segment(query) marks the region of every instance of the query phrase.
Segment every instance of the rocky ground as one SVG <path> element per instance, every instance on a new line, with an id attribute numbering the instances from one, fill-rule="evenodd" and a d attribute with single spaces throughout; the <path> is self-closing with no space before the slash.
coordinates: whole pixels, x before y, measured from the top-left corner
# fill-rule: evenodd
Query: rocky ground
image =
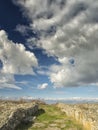
<path id="1" fill-rule="evenodd" d="M 13 130 L 15 129 L 17 125 L 19 125 L 21 121 L 27 122 L 32 116 L 32 120 L 33 120 L 33 116 L 36 112 L 37 110 L 38 112 L 38 106 L 33 102 L 34 103 L 30 102 L 32 103 L 20 101 L 19 102 L 15 101 L 0 101 L 0 130 Z"/>
<path id="2" fill-rule="evenodd" d="M 53 105 L 48 105 L 41 102 L 37 102 L 35 101 L 31 102 L 19 101 L 0 101 L 0 130 L 98 130 L 98 104 L 81 104 L 69 105 L 60 103 Z"/>
<path id="3" fill-rule="evenodd" d="M 62 112 L 54 105 L 40 105 L 40 110 L 44 109 L 42 110 L 45 110 L 39 114 L 36 118 L 33 123 L 29 123 L 28 125 L 23 124 L 23 123 L 19 126 L 18 126 L 17 130 L 83 130 L 82 125 L 81 125 L 77 123 L 76 122 L 73 118 L 68 118 L 70 117 L 66 116 L 66 114 Z"/>
<path id="4" fill-rule="evenodd" d="M 60 110 L 68 115 L 68 116 L 73 118 L 78 122 L 82 124 L 83 124 L 84 128 L 84 130 L 86 129 L 89 130 L 98 130 L 98 103 L 94 104 L 87 104 L 89 103 L 83 104 L 79 104 L 69 105 L 61 103 L 60 103 L 56 105 L 58 106 L 56 107 L 60 108 Z"/>

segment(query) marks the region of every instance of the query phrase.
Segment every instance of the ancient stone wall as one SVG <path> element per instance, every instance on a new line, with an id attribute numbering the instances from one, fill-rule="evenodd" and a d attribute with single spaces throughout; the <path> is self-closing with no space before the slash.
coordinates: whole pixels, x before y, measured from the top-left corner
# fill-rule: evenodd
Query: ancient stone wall
<path id="1" fill-rule="evenodd" d="M 85 104 L 71 105 L 67 105 L 62 103 L 58 103 L 60 104 L 57 104 L 57 108 L 58 106 L 61 110 L 62 111 L 66 113 L 68 117 L 69 116 L 72 117 L 77 121 L 82 124 L 83 124 L 85 130 L 98 130 L 98 104 Z"/>

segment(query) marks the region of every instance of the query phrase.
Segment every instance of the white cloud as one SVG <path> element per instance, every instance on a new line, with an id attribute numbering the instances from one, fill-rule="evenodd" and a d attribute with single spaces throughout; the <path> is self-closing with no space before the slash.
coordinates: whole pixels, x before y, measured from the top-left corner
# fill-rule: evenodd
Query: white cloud
<path id="1" fill-rule="evenodd" d="M 8 37 L 5 31 L 3 30 L 1 30 L 0 33 L 0 58 L 3 64 L 3 66 L 1 70 L 2 73 L 9 74 L 34 74 L 33 69 L 35 67 L 37 67 L 38 63 L 36 58 L 34 54 L 35 53 L 32 53 L 28 51 L 27 52 L 24 46 L 24 45 L 16 43 L 14 43 L 8 39 Z"/>
<path id="2" fill-rule="evenodd" d="M 15 82 L 15 80 L 13 76 L 14 75 L 8 74 L 6 74 L 0 73 L 0 83 L 7 83 L 11 84 Z"/>
<path id="3" fill-rule="evenodd" d="M 38 89 L 45 89 L 49 86 L 48 85 L 47 83 L 42 83 L 44 84 L 40 84 L 38 85 Z"/>
<path id="4" fill-rule="evenodd" d="M 48 75 L 49 73 L 43 70 L 39 70 L 36 72 L 40 75 Z"/>
<path id="5" fill-rule="evenodd" d="M 44 3 L 43 0 L 24 0 L 18 0 L 16 3 L 22 7 L 23 13 L 24 16 L 29 18 L 32 22 L 30 25 L 31 28 L 39 31 L 44 30 L 44 34 L 42 33 L 38 42 L 36 42 L 36 46 L 43 48 L 46 51 L 47 55 L 51 55 L 57 58 L 57 59 L 60 64 L 61 65 L 52 65 L 50 68 L 50 75 L 49 73 L 50 81 L 59 87 L 62 86 L 76 86 L 92 84 L 97 84 L 98 82 L 98 60 L 96 56 L 98 55 L 98 5 L 98 1 L 96 0 L 64 0 L 66 1 L 58 0 L 46 0 Z M 52 27 L 55 26 L 55 31 L 51 36 L 49 32 L 48 32 L 51 27 Z M 70 58 L 74 58 L 74 66 L 71 64 L 69 60 Z"/>
<path id="6" fill-rule="evenodd" d="M 9 89 L 14 89 L 21 90 L 22 88 L 14 84 L 16 83 L 16 82 L 13 75 L 12 74 L 8 74 L 0 73 L 0 89 L 8 88 Z"/>
<path id="7" fill-rule="evenodd" d="M 48 66 L 39 66 L 37 69 L 37 74 L 42 75 L 47 75 L 48 77 L 49 73 L 50 75 L 49 68 Z"/>
<path id="8" fill-rule="evenodd" d="M 17 31 L 21 33 L 21 34 L 25 36 L 29 34 L 28 33 L 29 27 L 27 26 L 18 24 L 16 27 L 15 31 Z"/>
<path id="9" fill-rule="evenodd" d="M 98 98 L 92 98 L 88 97 L 88 98 L 83 97 L 85 98 L 79 97 L 72 97 L 70 98 L 44 98 L 44 100 L 49 100 L 58 101 L 56 100 L 65 101 L 84 101 L 82 102 L 86 101 L 84 102 L 90 101 L 97 102 L 98 100 Z"/>
<path id="10" fill-rule="evenodd" d="M 12 89 L 21 90 L 22 88 L 14 84 L 2 83 L 0 83 L 0 89 L 9 88 L 7 89 Z"/>
<path id="11" fill-rule="evenodd" d="M 3 64 L 0 67 L 0 88 L 6 88 L 21 89 L 19 86 L 15 85 L 16 80 L 15 82 L 14 75 L 16 74 L 20 75 L 31 74 L 33 75 L 34 73 L 33 68 L 38 66 L 37 58 L 36 58 L 34 54 L 30 52 L 25 49 L 24 45 L 16 43 L 13 42 L 9 40 L 7 35 L 5 31 L 3 30 L 1 30 L 0 33 L 0 64 Z"/>

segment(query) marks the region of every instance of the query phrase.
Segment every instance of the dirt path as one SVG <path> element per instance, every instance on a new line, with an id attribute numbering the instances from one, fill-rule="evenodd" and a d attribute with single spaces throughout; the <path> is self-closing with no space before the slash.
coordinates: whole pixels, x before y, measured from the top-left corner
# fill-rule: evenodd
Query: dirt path
<path id="1" fill-rule="evenodd" d="M 31 123 L 27 125 L 28 124 L 21 124 L 17 130 L 83 130 L 82 126 L 78 124 L 72 119 L 71 119 L 68 117 L 57 108 L 53 105 L 42 105 L 40 106 L 43 110 L 44 108 L 45 113 L 44 111 L 41 115 L 39 112 L 39 116 L 34 120 L 34 123 Z"/>

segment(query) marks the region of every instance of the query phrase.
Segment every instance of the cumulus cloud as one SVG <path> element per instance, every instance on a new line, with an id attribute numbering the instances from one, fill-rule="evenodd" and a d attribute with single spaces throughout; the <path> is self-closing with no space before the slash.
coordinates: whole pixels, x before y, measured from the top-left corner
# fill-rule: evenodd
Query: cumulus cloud
<path id="1" fill-rule="evenodd" d="M 40 84 L 38 85 L 38 89 L 45 89 L 49 86 L 48 85 L 47 83 L 42 83 L 44 84 Z"/>
<path id="2" fill-rule="evenodd" d="M 98 61 L 96 56 L 98 55 L 98 5 L 98 1 L 96 0 L 86 0 L 88 1 L 82 0 L 47 0 L 43 2 L 43 0 L 18 0 L 17 2 L 13 1 L 20 6 L 23 12 L 23 15 L 31 20 L 30 27 L 35 30 L 43 33 L 40 34 L 40 39 L 36 42 L 36 46 L 41 48 L 44 49 L 47 55 L 50 56 L 50 55 L 56 57 L 58 62 L 61 64 L 59 65 L 52 65 L 50 68 L 50 72 L 49 74 L 50 80 L 54 85 L 58 87 L 63 86 L 78 86 L 92 84 L 97 84 L 98 82 Z M 74 60 L 73 64 L 70 60 L 71 59 L 75 59 Z M 31 40 L 33 44 L 32 37 L 28 40 L 30 41 Z M 52 36 L 51 34 L 52 31 Z"/>
<path id="3" fill-rule="evenodd" d="M 10 74 L 34 74 L 33 69 L 33 67 L 37 67 L 38 64 L 37 59 L 34 54 L 35 53 L 32 53 L 28 51 L 27 52 L 23 44 L 20 44 L 16 43 L 16 44 L 9 40 L 7 35 L 5 31 L 3 30 L 1 30 L 0 33 L 0 59 L 3 65 L 1 71 L 1 73 Z"/>
<path id="4" fill-rule="evenodd" d="M 15 81 L 14 76 L 15 74 L 22 75 L 29 74 L 33 75 L 34 73 L 33 68 L 38 66 L 37 58 L 36 58 L 34 54 L 30 52 L 25 49 L 24 45 L 16 43 L 13 42 L 9 40 L 7 35 L 5 31 L 4 30 L 0 30 L 0 88 L 8 88 L 21 89 L 21 88 L 15 85 Z"/>

